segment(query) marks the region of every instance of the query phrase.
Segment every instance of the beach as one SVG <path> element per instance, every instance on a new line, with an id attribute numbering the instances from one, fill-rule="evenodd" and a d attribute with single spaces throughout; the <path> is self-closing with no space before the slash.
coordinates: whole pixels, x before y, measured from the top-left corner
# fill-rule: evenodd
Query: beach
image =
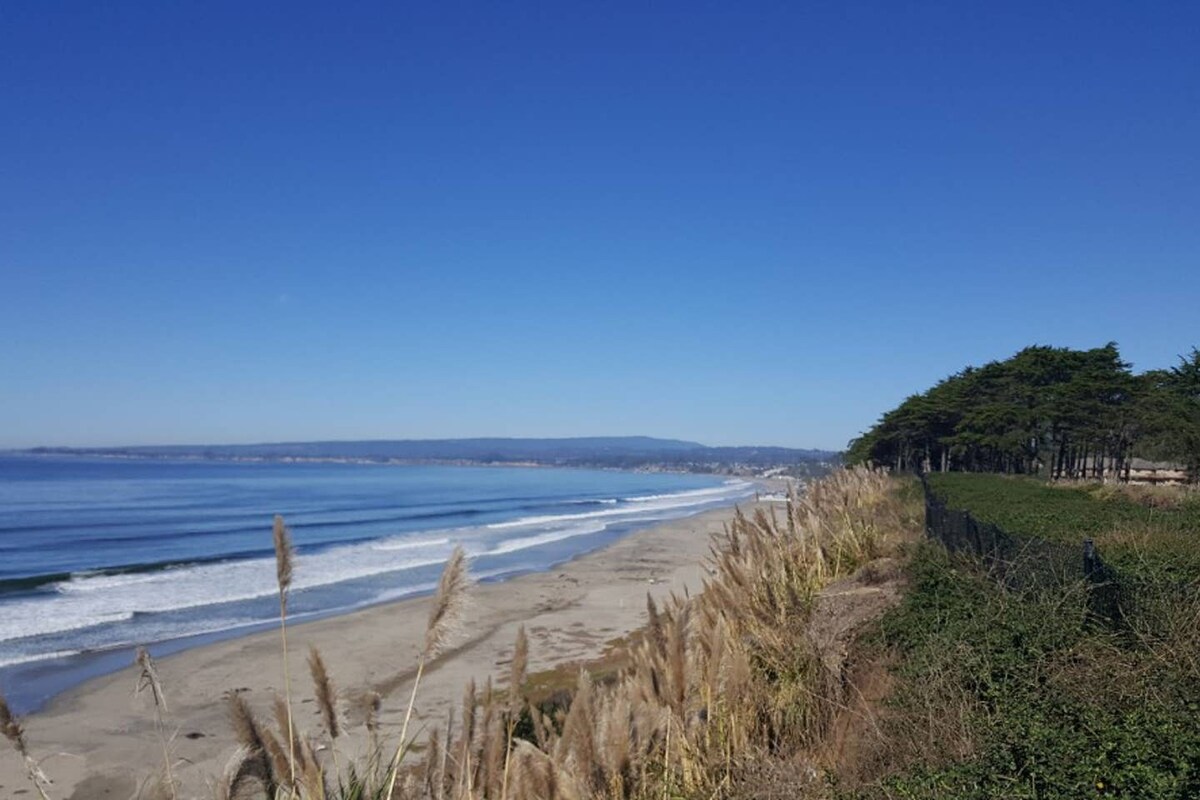
<path id="1" fill-rule="evenodd" d="M 530 640 L 530 671 L 600 657 L 609 643 L 644 623 L 647 593 L 656 598 L 700 592 L 710 540 L 734 514 L 732 506 L 662 523 L 630 534 L 603 549 L 583 555 L 550 570 L 474 586 L 462 628 L 447 651 L 425 669 L 415 712 L 415 731 L 426 732 L 455 715 L 465 686 L 472 678 L 481 684 L 491 675 L 501 685 L 517 630 L 524 624 Z M 24 720 L 30 749 L 63 798 L 129 798 L 162 767 L 162 753 L 149 694 L 135 695 L 139 674 L 132 665 L 118 673 L 92 680 L 57 697 L 46 709 Z M 182 797 L 206 797 L 234 747 L 223 700 L 228 691 L 242 692 L 267 719 L 274 694 L 284 689 L 278 632 L 265 631 L 237 639 L 201 646 L 160 660 L 158 669 L 169 706 L 167 722 Z M 289 627 L 288 638 L 294 712 L 300 730 L 316 732 L 318 724 L 306 660 L 310 646 L 318 648 L 344 701 L 368 689 L 384 695 L 380 727 L 385 741 L 399 734 L 431 601 L 426 597 L 400 601 Z M 28 786 L 17 756 L 8 751 L 0 760 L 0 794 L 11 796 Z M 363 748 L 362 725 L 353 713 L 345 715 L 349 731 L 338 751 L 351 755 Z"/>

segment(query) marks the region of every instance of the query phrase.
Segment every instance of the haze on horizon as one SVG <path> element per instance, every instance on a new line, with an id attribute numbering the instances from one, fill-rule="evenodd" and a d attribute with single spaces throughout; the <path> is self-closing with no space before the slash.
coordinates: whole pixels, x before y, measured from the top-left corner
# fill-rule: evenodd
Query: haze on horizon
<path id="1" fill-rule="evenodd" d="M 132 4 L 9 2 L 0 16 L 4 166 L 0 188 L 0 448 L 512 436 L 648 435 L 718 444 L 838 449 L 902 399 L 963 366 L 1006 357 L 1030 343 L 1089 348 L 1115 340 L 1138 371 L 1170 365 L 1199 341 L 1200 284 L 1200 6 L 1189 3 L 830 5 L 485 6 Z"/>

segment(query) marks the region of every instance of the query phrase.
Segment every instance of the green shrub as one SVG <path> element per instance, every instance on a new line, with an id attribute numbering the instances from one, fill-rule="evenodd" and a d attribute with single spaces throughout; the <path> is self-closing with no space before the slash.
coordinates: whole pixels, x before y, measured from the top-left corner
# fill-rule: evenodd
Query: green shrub
<path id="1" fill-rule="evenodd" d="M 1189 499 L 1163 509 L 1136 502 L 1124 493 L 1099 491 L 1095 485 L 1056 486 L 1030 479 L 981 474 L 947 473 L 929 475 L 930 488 L 952 508 L 967 510 L 978 520 L 995 524 L 1011 534 L 1077 545 L 1087 538 L 1094 539 L 1105 561 L 1117 569 L 1134 574 L 1190 581 L 1200 578 L 1200 501 Z"/>
<path id="2" fill-rule="evenodd" d="M 897 685 L 883 718 L 888 750 L 881 756 L 883 777 L 859 793 L 863 797 L 967 799 L 1117 797 L 1161 800 L 1200 797 L 1200 736 L 1196 684 L 1145 641 L 1130 641 L 1087 623 L 1086 587 L 1071 581 L 1019 591 L 991 578 L 969 559 L 949 555 L 936 544 L 921 545 L 911 564 L 912 587 L 904 603 L 881 621 L 875 644 L 898 654 Z"/>

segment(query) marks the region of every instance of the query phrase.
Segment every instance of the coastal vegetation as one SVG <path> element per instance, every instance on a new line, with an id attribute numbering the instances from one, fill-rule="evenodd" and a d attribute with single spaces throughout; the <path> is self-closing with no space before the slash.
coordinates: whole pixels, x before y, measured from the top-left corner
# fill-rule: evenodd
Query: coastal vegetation
<path id="1" fill-rule="evenodd" d="M 1200 509 L 1195 489 L 1042 482 L 1026 476 L 937 473 L 927 480 L 932 497 L 1002 530 L 1019 545 L 1000 560 L 921 539 L 922 493 L 918 480 L 860 467 L 838 470 L 771 511 L 738 512 L 712 546 L 702 593 L 646 601 L 646 626 L 621 639 L 602 660 L 529 676 L 530 640 L 519 629 L 506 673 L 466 685 L 458 711 L 440 724 L 418 719 L 423 677 L 442 655 L 461 621 L 470 585 L 464 553 L 456 551 L 443 570 L 404 696 L 396 699 L 394 729 L 379 720 L 393 698 L 336 684 L 319 650 L 308 652 L 311 691 L 288 678 L 270 706 L 233 689 L 227 694 L 233 754 L 205 797 L 233 800 L 593 800 L 804 798 L 835 800 L 1125 797 L 1176 800 L 1200 796 L 1200 660 L 1200 547 L 1193 538 Z M 162 762 L 143 786 L 140 798 L 196 797 L 172 756 L 166 696 L 151 658 L 139 651 L 140 688 L 151 693 Z M 42 797 L 56 797 L 14 716 L 0 702 L 0 724 Z M 282 651 L 287 648 L 287 596 L 295 568 L 287 530 L 280 519 L 275 528 Z M 1049 546 L 1077 556 L 1084 538 L 1092 540 L 1110 570 L 1100 584 L 1064 561 L 1045 558 Z M 1114 583 L 1120 587 L 1117 613 L 1097 613 L 1093 595 Z M 298 702 L 313 703 L 303 721 L 293 714 Z"/>
<path id="2" fill-rule="evenodd" d="M 884 619 L 873 645 L 895 661 L 894 685 L 881 713 L 882 737 L 851 796 L 863 798 L 925 798 L 932 800 L 1048 799 L 1091 797 L 1183 800 L 1200 796 L 1200 729 L 1196 724 L 1200 685 L 1195 656 L 1200 643 L 1195 594 L 1189 604 L 1182 595 L 1157 609 L 1154 625 L 1123 632 L 1097 625 L 1090 614 L 1086 587 L 1081 581 L 1021 585 L 999 579 L 967 557 L 953 556 L 937 545 L 920 546 L 910 567 L 911 587 L 901 608 Z"/>
<path id="3" fill-rule="evenodd" d="M 1033 345 L 1007 359 L 964 369 L 886 413 L 870 430 L 850 443 L 847 459 L 852 463 L 873 463 L 899 470 L 1004 472 L 1079 479 L 1127 476 L 1133 457 L 1184 463 L 1194 477 L 1200 474 L 1200 349 L 1193 348 L 1174 368 L 1134 374 L 1113 342 L 1087 351 Z"/>
<path id="4" fill-rule="evenodd" d="M 1132 573 L 1167 572 L 1182 576 L 1200 577 L 1200 491 L 1191 486 L 1148 487 L 1078 482 L 1049 484 L 1031 479 L 995 475 L 935 474 L 929 476 L 930 487 L 953 508 L 967 509 L 978 520 L 996 525 L 1015 537 L 1056 542 L 1076 548 L 1085 539 L 1091 539 L 1109 566 Z"/>
<path id="5" fill-rule="evenodd" d="M 1200 796 L 1200 730 L 1195 723 L 1200 704 L 1200 556 L 1195 495 L 1162 487 L 1129 493 L 1109 487 L 1050 486 L 1025 478 L 978 475 L 931 475 L 931 489 L 950 507 L 965 510 L 982 523 L 998 525 L 1019 544 L 1007 559 L 982 561 L 972 552 L 950 553 L 935 540 L 917 547 L 909 567 L 910 583 L 903 605 L 886 615 L 864 647 L 894 664 L 891 694 L 880 710 L 882 733 L 851 795 L 863 798 L 1040 798 L 1118 797 L 1179 800 Z M 1080 573 L 1083 539 L 1092 539 L 1110 568 L 1099 583 Z M 1114 589 L 1118 607 L 1097 615 L 1093 595 Z M 1046 557 L 1050 547 L 1077 554 L 1071 563 Z"/>
<path id="6" fill-rule="evenodd" d="M 914 525 L 892 479 L 863 469 L 838 473 L 791 500 L 784 515 L 738 515 L 712 550 L 711 577 L 696 598 L 674 597 L 663 608 L 648 600 L 647 625 L 633 644 L 620 671 L 601 682 L 588 670 L 580 670 L 569 694 L 534 703 L 526 693 L 527 639 L 519 632 L 505 691 L 488 681 L 480 692 L 473 684 L 465 692 L 458 729 L 435 731 L 421 745 L 406 739 L 406 724 L 390 761 L 375 756 L 324 790 L 333 797 L 476 798 L 613 798 L 729 796 L 762 773 L 757 767 L 815 744 L 828 729 L 833 713 L 825 700 L 837 676 L 829 675 L 809 634 L 808 622 L 819 590 L 895 548 Z M 302 786 L 286 787 L 298 797 L 321 796 Z M 414 682 L 406 722 L 418 691 Z"/>
<path id="7" fill-rule="evenodd" d="M 879 709 L 879 736 L 841 789 L 855 798 L 1047 798 L 1110 797 L 1179 799 L 1200 796 L 1200 661 L 1200 495 L 1194 485 L 1150 486 L 1128 484 L 1137 458 L 1181 464 L 1193 482 L 1200 476 L 1200 350 L 1194 349 L 1171 369 L 1133 374 L 1113 343 L 1087 351 L 1030 346 L 1007 360 L 961 371 L 898 406 L 849 447 L 848 461 L 926 473 L 931 502 L 951 513 L 930 513 L 930 532 L 937 537 L 912 551 L 906 600 L 861 641 L 865 659 L 889 662 L 891 685 Z"/>

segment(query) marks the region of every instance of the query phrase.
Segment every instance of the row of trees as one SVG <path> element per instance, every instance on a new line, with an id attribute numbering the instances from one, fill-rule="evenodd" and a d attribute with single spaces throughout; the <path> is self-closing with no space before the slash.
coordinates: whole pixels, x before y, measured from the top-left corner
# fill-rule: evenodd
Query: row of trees
<path id="1" fill-rule="evenodd" d="M 886 413 L 873 428 L 849 444 L 848 461 L 888 465 L 898 469 L 953 470 L 1043 474 L 1055 478 L 1126 477 L 1133 457 L 1184 463 L 1194 476 L 1200 475 L 1200 349 L 1195 348 L 1173 368 L 1134 374 L 1113 342 L 1088 351 L 1034 345 L 1006 360 L 967 368 Z"/>

